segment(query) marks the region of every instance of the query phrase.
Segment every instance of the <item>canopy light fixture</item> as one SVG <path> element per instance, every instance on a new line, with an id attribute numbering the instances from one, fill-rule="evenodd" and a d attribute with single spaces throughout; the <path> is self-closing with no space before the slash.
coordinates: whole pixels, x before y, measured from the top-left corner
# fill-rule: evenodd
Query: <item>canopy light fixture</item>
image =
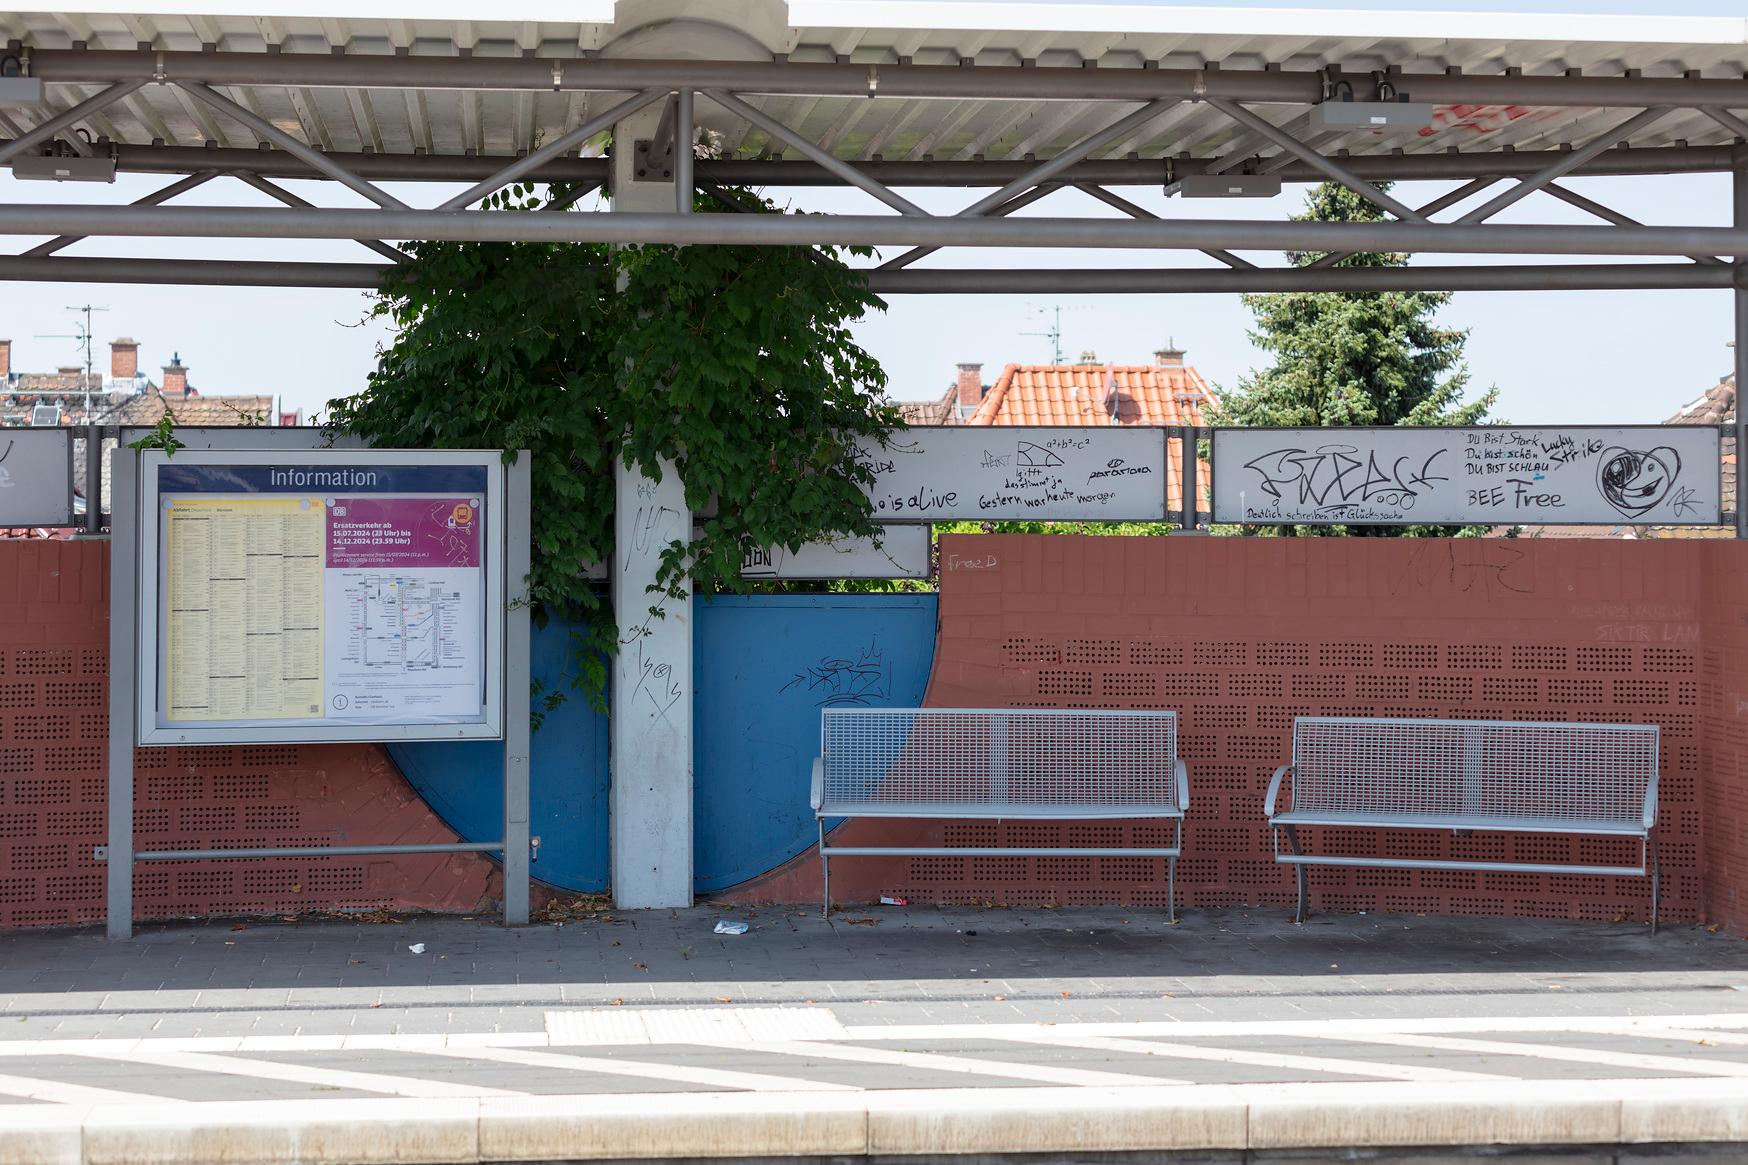
<path id="1" fill-rule="evenodd" d="M 0 75 L 0 105 L 12 106 L 41 104 L 44 97 L 43 81 L 39 78 L 13 75 Z"/>
<path id="2" fill-rule="evenodd" d="M 1282 180 L 1278 176 L 1231 174 L 1213 175 L 1186 175 L 1180 181 L 1180 195 L 1185 198 L 1269 198 L 1279 195 L 1282 189 Z"/>
<path id="3" fill-rule="evenodd" d="M 1403 131 L 1430 128 L 1433 124 L 1434 105 L 1427 103 L 1395 102 L 1367 102 L 1340 100 L 1329 100 L 1313 106 L 1309 113 L 1309 133 L 1348 132 L 1362 129 Z"/>
<path id="4" fill-rule="evenodd" d="M 115 158 L 108 156 L 91 157 L 42 155 L 20 155 L 11 161 L 13 178 L 21 180 L 76 181 L 113 183 L 116 175 Z"/>

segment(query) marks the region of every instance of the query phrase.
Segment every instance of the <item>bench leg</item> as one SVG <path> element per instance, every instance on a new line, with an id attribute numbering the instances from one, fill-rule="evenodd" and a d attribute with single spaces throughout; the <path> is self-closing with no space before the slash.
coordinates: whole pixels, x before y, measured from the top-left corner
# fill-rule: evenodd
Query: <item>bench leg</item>
<path id="1" fill-rule="evenodd" d="M 1175 924 L 1176 920 L 1175 903 L 1175 857 L 1168 857 L 1168 922 Z"/>
<path id="2" fill-rule="evenodd" d="M 1650 926 L 1652 935 L 1657 934 L 1659 919 L 1661 874 L 1657 843 L 1654 838 L 1648 838 L 1651 872 L 1651 913 Z"/>
<path id="3" fill-rule="evenodd" d="M 1307 866 L 1303 863 L 1294 863 L 1297 891 L 1297 902 L 1294 922 L 1304 923 L 1307 909 Z M 1292 825 L 1283 826 L 1292 855 L 1298 856 L 1302 853 L 1296 835 L 1296 827 Z"/>
<path id="4" fill-rule="evenodd" d="M 829 879 L 829 857 L 826 851 L 824 821 L 822 817 L 818 821 L 819 848 L 822 870 L 822 894 L 823 900 L 822 917 L 829 920 L 830 904 Z"/>

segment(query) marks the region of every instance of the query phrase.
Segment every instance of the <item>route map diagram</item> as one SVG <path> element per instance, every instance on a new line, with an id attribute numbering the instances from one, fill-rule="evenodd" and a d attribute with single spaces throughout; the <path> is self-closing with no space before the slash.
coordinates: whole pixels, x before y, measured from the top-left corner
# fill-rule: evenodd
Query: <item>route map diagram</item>
<path id="1" fill-rule="evenodd" d="M 346 662 L 370 669 L 387 669 L 402 672 L 463 668 L 470 665 L 458 649 L 457 632 L 464 615 L 462 594 L 439 580 L 393 575 L 370 574 L 348 582 L 346 597 L 351 632 Z"/>

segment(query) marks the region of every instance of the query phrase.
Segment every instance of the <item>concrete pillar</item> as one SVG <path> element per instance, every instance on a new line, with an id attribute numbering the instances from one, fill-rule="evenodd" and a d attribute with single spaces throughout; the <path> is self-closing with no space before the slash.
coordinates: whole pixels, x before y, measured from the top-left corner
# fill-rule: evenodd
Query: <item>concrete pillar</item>
<path id="1" fill-rule="evenodd" d="M 693 900 L 693 630 L 691 598 L 660 600 L 650 592 L 663 551 L 672 541 L 689 539 L 692 521 L 679 477 L 671 464 L 660 465 L 659 479 L 615 462 L 615 548 L 611 584 L 621 643 L 612 675 L 610 826 L 613 898 L 620 909 L 691 906 Z M 655 141 L 665 107 L 660 103 L 616 125 L 611 176 L 611 207 L 614 212 L 674 213 L 678 204 L 672 166 L 639 168 L 638 142 Z M 650 607 L 660 607 L 662 617 L 652 616 Z"/>

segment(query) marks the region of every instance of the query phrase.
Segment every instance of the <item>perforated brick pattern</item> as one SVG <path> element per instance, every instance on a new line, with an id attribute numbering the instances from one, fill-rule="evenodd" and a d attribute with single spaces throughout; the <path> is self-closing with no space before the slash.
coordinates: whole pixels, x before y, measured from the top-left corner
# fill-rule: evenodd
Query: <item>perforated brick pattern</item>
<path id="1" fill-rule="evenodd" d="M 1191 802 L 1178 882 L 1181 901 L 1207 905 L 1290 904 L 1290 873 L 1271 862 L 1261 804 L 1272 769 L 1289 759 L 1294 714 L 1660 725 L 1660 824 L 1666 918 L 1690 918 L 1706 913 L 1748 929 L 1748 545 L 1674 542 L 977 536 L 976 557 L 995 568 L 943 575 L 938 654 L 926 702 L 934 706 L 1169 707 L 1180 711 L 1181 751 L 1190 768 Z M 1647 880 L 1475 872 L 1316 869 L 1313 898 L 1321 908 L 1601 919 L 1646 917 Z M 960 860 L 864 859 L 833 864 L 833 888 L 846 902 L 892 892 L 923 901 L 1163 904 L 1159 864 L 1032 859 L 1023 877 Z M 1324 829 L 1315 848 L 1361 854 L 1622 865 L 1637 857 L 1626 839 Z M 841 844 L 990 845 L 988 826 L 971 835 L 954 823 L 853 823 Z M 756 888 L 759 896 L 804 900 L 817 891 L 817 864 L 808 859 Z M 1074 825 L 996 826 L 998 844 L 1063 845 Z M 1117 663 L 1069 662 L 1069 643 L 1120 643 Z M 1120 695 L 1147 668 L 1159 675 L 1157 694 L 1142 699 Z M 1093 698 L 1068 696 L 1058 676 L 1068 669 L 1090 678 Z M 1119 844 L 1144 845 L 1145 824 L 1117 824 Z"/>
<path id="2" fill-rule="evenodd" d="M 104 915 L 104 869 L 91 852 L 107 841 L 107 543 L 0 541 L 0 811 L 0 927 L 69 925 L 100 921 Z M 456 840 L 375 746 L 254 746 L 138 750 L 136 769 L 135 844 L 142 849 L 439 842 Z M 137 918 L 383 907 L 468 911 L 489 893 L 494 870 L 481 855 L 148 863 L 135 867 Z"/>

